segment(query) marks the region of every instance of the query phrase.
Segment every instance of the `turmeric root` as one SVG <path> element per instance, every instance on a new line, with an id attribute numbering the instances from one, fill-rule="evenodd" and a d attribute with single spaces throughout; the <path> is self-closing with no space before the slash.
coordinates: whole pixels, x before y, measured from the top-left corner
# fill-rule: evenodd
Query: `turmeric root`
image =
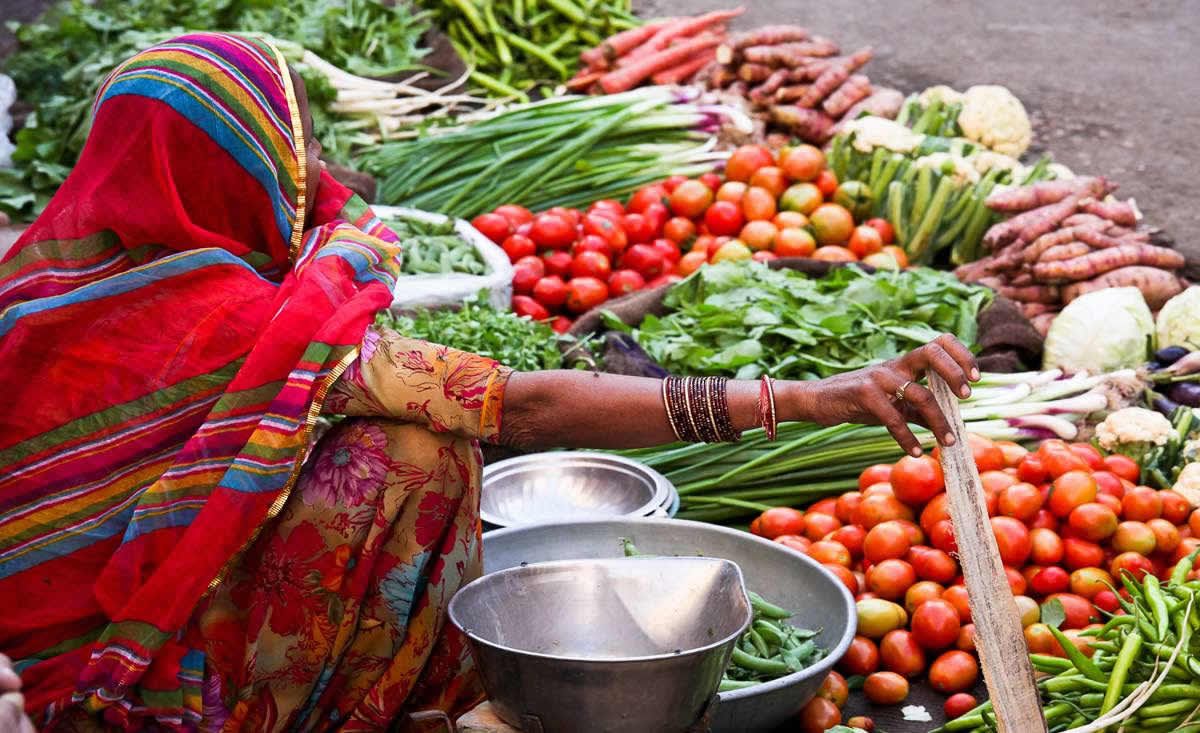
<path id="1" fill-rule="evenodd" d="M 717 58 L 720 63 L 725 64 L 733 63 L 738 57 L 741 50 L 752 46 L 772 46 L 784 43 L 804 41 L 810 37 L 807 29 L 794 25 L 772 25 L 763 27 L 731 37 L 717 49 Z"/>
<path id="2" fill-rule="evenodd" d="M 1073 259 L 1090 253 L 1093 249 L 1087 244 L 1080 241 L 1072 241 L 1067 243 L 1053 246 L 1048 248 L 1037 257 L 1036 261 L 1042 263 Z"/>
<path id="3" fill-rule="evenodd" d="M 770 108 L 770 117 L 771 121 L 787 129 L 794 134 L 807 142 L 823 144 L 831 135 L 832 128 L 834 121 L 822 112 L 793 106 L 775 105 Z"/>
<path id="4" fill-rule="evenodd" d="M 1137 287 L 1142 293 L 1147 304 L 1152 311 L 1157 311 L 1169 300 L 1184 289 L 1184 285 L 1174 273 L 1156 267 L 1140 266 L 1130 266 L 1113 270 L 1090 280 L 1075 283 L 1062 289 L 1063 302 L 1068 303 L 1087 293 L 1113 287 Z"/>
<path id="5" fill-rule="evenodd" d="M 985 202 L 987 207 L 999 212 L 1014 213 L 1028 210 L 1058 202 L 1074 193 L 1098 198 L 1106 195 L 1116 188 L 1103 178 L 1095 177 L 1086 177 L 1072 180 L 1060 180 L 1048 181 L 994 193 L 988 196 Z"/>
<path id="6" fill-rule="evenodd" d="M 1109 249 L 1099 250 L 1067 260 L 1054 262 L 1039 262 L 1033 266 L 1033 274 L 1038 281 L 1046 283 L 1086 280 L 1111 271 L 1131 266 L 1148 266 L 1163 269 L 1178 269 L 1184 265 L 1184 257 L 1173 250 L 1149 245 L 1120 245 Z"/>
<path id="7" fill-rule="evenodd" d="M 873 90 L 867 76 L 860 74 L 853 74 L 846 81 L 823 102 L 822 109 L 831 117 L 837 119 L 846 113 L 853 105 L 869 96 Z"/>
<path id="8" fill-rule="evenodd" d="M 801 65 L 807 59 L 811 57 L 827 57 L 836 55 L 840 50 L 836 43 L 828 39 L 818 38 L 808 42 L 792 43 L 780 45 L 762 45 L 748 47 L 742 50 L 742 56 L 747 62 L 764 64 L 775 67 L 781 66 L 791 68 Z"/>
<path id="9" fill-rule="evenodd" d="M 1095 198 L 1090 198 L 1080 202 L 1079 207 L 1082 211 L 1096 215 L 1123 226 L 1134 227 L 1137 222 L 1137 212 L 1132 203 L 1128 202 L 1113 201 L 1109 202 L 1096 200 Z"/>

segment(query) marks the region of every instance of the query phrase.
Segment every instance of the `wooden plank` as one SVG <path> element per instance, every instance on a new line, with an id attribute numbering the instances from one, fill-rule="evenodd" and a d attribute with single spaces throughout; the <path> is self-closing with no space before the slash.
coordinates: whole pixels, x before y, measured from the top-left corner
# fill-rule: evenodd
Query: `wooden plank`
<path id="1" fill-rule="evenodd" d="M 948 418 L 955 441 L 954 445 L 941 448 L 941 460 L 957 547 L 976 630 L 976 645 L 981 659 L 984 677 L 1001 733 L 1045 733 L 1047 728 L 1017 608 L 1009 586 L 989 519 L 979 474 L 972 455 L 959 409 L 959 401 L 948 384 L 935 373 L 929 372 L 929 383 L 939 407 Z"/>

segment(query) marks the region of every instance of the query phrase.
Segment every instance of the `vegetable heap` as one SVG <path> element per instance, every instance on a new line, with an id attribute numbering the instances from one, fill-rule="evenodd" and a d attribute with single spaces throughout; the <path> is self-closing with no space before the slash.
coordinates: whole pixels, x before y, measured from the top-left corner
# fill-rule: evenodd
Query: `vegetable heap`
<path id="1" fill-rule="evenodd" d="M 394 330 L 407 337 L 425 340 L 493 359 L 518 371 L 530 371 L 561 368 L 563 358 L 558 346 L 560 337 L 546 325 L 489 306 L 486 290 L 466 300 L 458 311 L 420 309 L 408 314 L 398 314 L 385 310 L 377 316 L 376 323 Z"/>
<path id="2" fill-rule="evenodd" d="M 1096 442 L 1102 450 L 1126 456 L 1136 461 L 1147 484 L 1163 489 L 1172 488 L 1179 484 L 1181 473 L 1187 465 L 1200 459 L 1200 414 L 1187 405 L 1175 408 L 1170 419 L 1154 411 L 1136 407 L 1131 407 L 1113 412 L 1096 428 Z"/>
<path id="3" fill-rule="evenodd" d="M 718 688 L 719 693 L 745 689 L 805 669 L 824 658 L 829 651 L 816 645 L 813 640 L 821 631 L 801 629 L 786 622 L 793 613 L 765 600 L 755 592 L 748 591 L 753 615 L 752 624 L 734 647 L 731 661 Z M 624 555 L 630 557 L 641 555 L 630 539 L 621 538 Z"/>
<path id="4" fill-rule="evenodd" d="M 455 232 L 455 220 L 449 218 L 439 223 L 432 223 L 419 217 L 395 214 L 380 218 L 401 240 L 403 251 L 401 273 L 409 275 L 459 273 L 481 275 L 488 273 L 488 268 L 474 245 Z"/>
<path id="5" fill-rule="evenodd" d="M 751 380 L 764 373 L 780 379 L 809 379 L 829 376 L 885 361 L 931 341 L 941 332 L 953 333 L 968 347 L 975 344 L 977 314 L 989 297 L 987 290 L 964 285 L 951 276 L 930 270 L 879 271 L 872 275 L 852 267 L 836 269 L 822 279 L 812 279 L 792 270 L 773 270 L 758 262 L 729 262 L 703 268 L 669 291 L 663 303 L 673 311 L 660 319 L 650 314 L 634 333 L 639 344 L 670 372 L 693 375 L 722 375 Z"/>

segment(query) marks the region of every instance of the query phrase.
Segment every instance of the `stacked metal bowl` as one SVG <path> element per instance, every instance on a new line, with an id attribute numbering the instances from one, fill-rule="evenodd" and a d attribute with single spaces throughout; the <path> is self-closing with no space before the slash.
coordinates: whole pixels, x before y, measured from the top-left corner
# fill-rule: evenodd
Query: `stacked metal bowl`
<path id="1" fill-rule="evenodd" d="M 594 519 L 666 518 L 674 516 L 680 507 L 678 491 L 662 474 L 633 460 L 601 453 L 583 452 L 548 452 L 517 457 L 486 466 L 483 473 L 481 504 L 481 517 L 486 524 L 496 527 L 524 526 L 554 522 Z"/>

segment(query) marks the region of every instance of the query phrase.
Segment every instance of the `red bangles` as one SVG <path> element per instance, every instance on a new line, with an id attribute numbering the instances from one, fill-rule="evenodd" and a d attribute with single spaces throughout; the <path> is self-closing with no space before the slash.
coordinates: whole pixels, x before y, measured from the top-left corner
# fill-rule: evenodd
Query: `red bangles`
<path id="1" fill-rule="evenodd" d="M 677 440 L 681 442 L 735 442 L 740 439 L 740 435 L 733 426 L 728 405 L 727 388 L 728 379 L 717 377 L 688 378 L 668 377 L 662 382 L 662 396 L 668 422 Z"/>

